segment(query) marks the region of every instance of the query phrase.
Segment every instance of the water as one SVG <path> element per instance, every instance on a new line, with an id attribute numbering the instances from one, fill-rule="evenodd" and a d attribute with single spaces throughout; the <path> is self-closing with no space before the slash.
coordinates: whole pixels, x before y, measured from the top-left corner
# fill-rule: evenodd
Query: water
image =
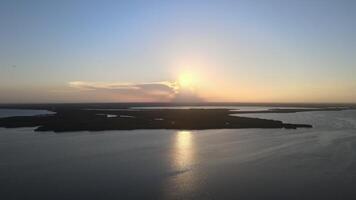
<path id="1" fill-rule="evenodd" d="M 252 114 L 256 117 L 279 119 L 288 122 L 313 124 L 314 128 L 293 130 L 277 129 L 254 129 L 193 131 L 155 130 L 84 132 L 56 134 L 49 132 L 33 132 L 31 128 L 11 129 L 0 129 L 0 199 L 205 199 L 339 199 L 354 199 L 356 183 L 356 111 L 309 112 L 289 114 Z"/>
<path id="2" fill-rule="evenodd" d="M 27 116 L 42 115 L 49 114 L 53 114 L 55 113 L 50 111 L 44 110 L 40 110 L 22 109 L 0 109 L 0 118 L 8 117 L 19 116 Z"/>

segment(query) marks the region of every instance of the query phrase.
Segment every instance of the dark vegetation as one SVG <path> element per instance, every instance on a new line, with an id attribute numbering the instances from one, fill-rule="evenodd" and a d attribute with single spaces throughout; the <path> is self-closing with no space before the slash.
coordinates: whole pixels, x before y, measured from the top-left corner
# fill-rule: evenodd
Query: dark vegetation
<path id="1" fill-rule="evenodd" d="M 0 106 L 4 108 L 39 109 L 44 109 L 56 112 L 56 114 L 50 115 L 26 116 L 10 117 L 0 119 L 0 127 L 12 128 L 19 127 L 37 127 L 35 131 L 52 131 L 57 132 L 80 131 L 122 130 L 147 129 L 184 129 L 188 130 L 201 129 L 227 129 L 250 128 L 286 128 L 290 129 L 301 128 L 311 128 L 311 125 L 303 124 L 288 124 L 280 121 L 254 118 L 235 116 L 231 114 L 254 113 L 287 113 L 313 111 L 320 111 L 341 110 L 346 108 L 315 107 L 308 109 L 303 108 L 297 109 L 273 109 L 265 111 L 243 111 L 223 109 L 150 109 L 148 110 L 126 109 L 132 106 L 163 106 L 154 104 L 145 105 L 129 104 L 31 104 L 24 104 L 22 105 L 4 105 Z"/>

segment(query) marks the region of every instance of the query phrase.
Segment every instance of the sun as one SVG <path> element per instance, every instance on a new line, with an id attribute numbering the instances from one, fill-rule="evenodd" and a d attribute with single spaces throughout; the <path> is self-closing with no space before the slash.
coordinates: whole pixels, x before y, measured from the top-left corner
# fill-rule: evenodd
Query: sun
<path id="1" fill-rule="evenodd" d="M 194 88 L 194 78 L 192 74 L 190 73 L 184 73 L 180 75 L 178 81 L 180 87 L 183 88 Z"/>

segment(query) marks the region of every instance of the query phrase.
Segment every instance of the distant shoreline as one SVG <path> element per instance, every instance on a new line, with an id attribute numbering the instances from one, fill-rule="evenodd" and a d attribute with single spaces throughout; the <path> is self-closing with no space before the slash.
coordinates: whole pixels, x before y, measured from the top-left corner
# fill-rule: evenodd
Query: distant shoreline
<path id="1" fill-rule="evenodd" d="M 159 107 L 182 106 L 255 106 L 278 107 L 297 107 L 320 108 L 339 108 L 356 109 L 356 103 L 267 103 L 255 103 L 233 102 L 113 102 L 97 103 L 92 103 L 0 103 L 0 108 L 5 108 L 28 109 L 42 109 L 49 110 L 61 108 L 71 108 L 75 109 L 86 108 L 119 108 L 142 107 Z"/>

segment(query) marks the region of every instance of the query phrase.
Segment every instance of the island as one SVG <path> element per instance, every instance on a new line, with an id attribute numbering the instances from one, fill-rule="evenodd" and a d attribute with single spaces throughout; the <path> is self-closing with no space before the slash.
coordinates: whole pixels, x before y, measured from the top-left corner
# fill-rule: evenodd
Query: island
<path id="1" fill-rule="evenodd" d="M 274 120 L 261 119 L 235 116 L 230 115 L 234 113 L 225 109 L 161 109 L 159 110 L 119 110 L 113 111 L 91 110 L 62 110 L 58 111 L 54 114 L 48 115 L 26 116 L 10 117 L 0 119 L 0 127 L 10 128 L 25 127 L 36 127 L 34 131 L 49 131 L 60 132 L 83 131 L 123 130 L 146 129 L 180 129 L 189 130 L 212 129 L 226 129 L 249 128 L 311 128 L 311 125 L 301 124 L 289 124 Z"/>
<path id="2" fill-rule="evenodd" d="M 319 111 L 336 111 L 350 109 L 345 107 L 328 107 L 292 108 L 288 107 L 284 108 L 274 108 L 257 111 L 245 111 L 236 109 L 218 108 L 191 108 L 187 109 L 163 108 L 153 108 L 148 109 L 137 107 L 143 105 L 131 104 L 31 104 L 23 105 L 2 105 L 0 108 L 33 109 L 44 109 L 54 112 L 54 114 L 39 115 L 31 116 L 21 116 L 0 118 L 0 127 L 8 128 L 31 127 L 35 127 L 35 131 L 71 132 L 76 131 L 93 131 L 116 130 L 155 129 L 201 130 L 208 129 L 230 129 L 253 128 L 283 128 L 287 129 L 306 128 L 312 128 L 311 124 L 296 124 L 286 123 L 276 120 L 264 119 L 247 117 L 238 114 L 255 113 L 289 113 Z M 146 104 L 142 106 L 153 106 L 150 104 Z M 157 103 L 152 105 L 157 106 Z"/>

